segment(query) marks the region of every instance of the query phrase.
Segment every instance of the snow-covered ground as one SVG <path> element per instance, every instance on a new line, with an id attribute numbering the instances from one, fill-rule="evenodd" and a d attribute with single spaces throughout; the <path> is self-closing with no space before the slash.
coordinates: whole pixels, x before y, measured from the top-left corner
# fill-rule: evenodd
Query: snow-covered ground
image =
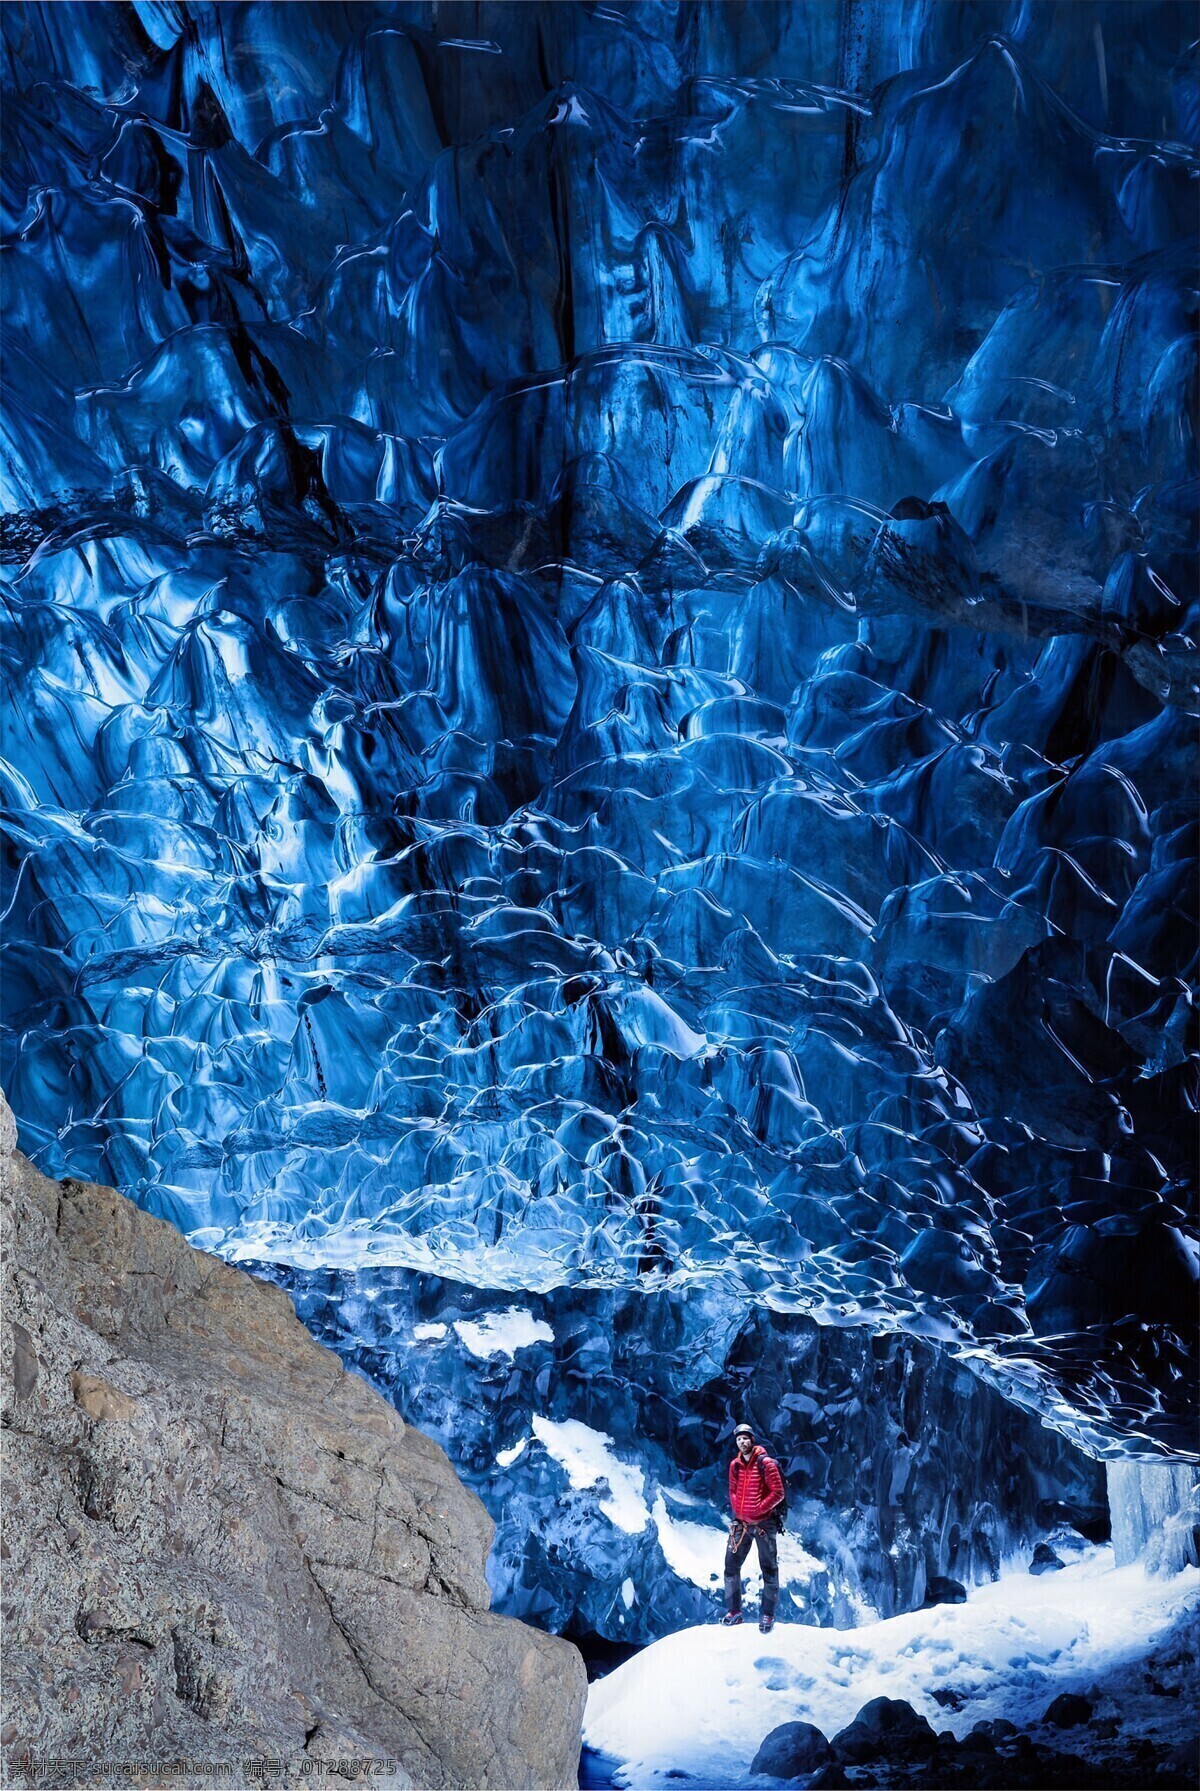
<path id="1" fill-rule="evenodd" d="M 1150 1577 L 1140 1565 L 1114 1568 L 1111 1548 L 1091 1549 L 1058 1572 L 1037 1577 L 1015 1567 L 993 1584 L 973 1588 L 966 1604 L 939 1606 L 843 1630 L 779 1624 L 769 1636 L 759 1634 L 752 1611 L 743 1628 L 693 1627 L 658 1641 L 591 1687 L 585 1721 L 585 1744 L 622 1763 L 615 1782 L 646 1791 L 688 1778 L 733 1789 L 751 1783 L 750 1764 L 765 1734 L 784 1721 L 808 1721 L 831 1737 L 848 1724 L 868 1700 L 880 1696 L 907 1700 L 937 1728 L 963 1736 L 980 1720 L 1003 1716 L 1023 1728 L 1035 1725 L 1059 1691 L 1085 1689 L 1124 1663 L 1142 1659 L 1173 1626 L 1200 1609 L 1200 1570 L 1190 1569 L 1168 1579 Z M 958 1711 L 941 1707 L 931 1694 L 943 1687 L 962 1696 Z"/>

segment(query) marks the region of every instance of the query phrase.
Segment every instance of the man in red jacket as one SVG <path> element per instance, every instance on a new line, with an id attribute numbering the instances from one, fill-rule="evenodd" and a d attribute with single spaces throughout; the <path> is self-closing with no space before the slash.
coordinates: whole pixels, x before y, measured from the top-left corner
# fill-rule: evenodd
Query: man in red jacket
<path id="1" fill-rule="evenodd" d="M 743 1422 L 734 1428 L 736 1450 L 728 1471 L 729 1496 L 733 1517 L 724 1563 L 725 1610 L 724 1625 L 741 1624 L 741 1568 L 756 1541 L 763 1583 L 759 1629 L 765 1633 L 771 1630 L 778 1596 L 778 1527 L 773 1515 L 785 1497 L 780 1467 L 755 1440 L 751 1426 Z"/>

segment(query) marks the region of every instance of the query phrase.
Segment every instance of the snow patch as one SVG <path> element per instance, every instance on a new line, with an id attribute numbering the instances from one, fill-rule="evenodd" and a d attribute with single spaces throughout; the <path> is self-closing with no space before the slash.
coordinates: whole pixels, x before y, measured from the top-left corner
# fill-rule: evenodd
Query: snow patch
<path id="1" fill-rule="evenodd" d="M 599 1501 L 599 1510 L 626 1534 L 638 1534 L 646 1528 L 651 1518 L 644 1495 L 645 1481 L 642 1469 L 620 1462 L 612 1438 L 575 1420 L 555 1421 L 534 1415 L 532 1423 L 535 1436 L 565 1471 L 572 1487 L 578 1490 L 589 1490 L 606 1480 L 609 1490 Z"/>
<path id="2" fill-rule="evenodd" d="M 671 1516 L 661 1491 L 654 1497 L 653 1516 L 662 1552 L 672 1573 L 706 1590 L 721 1583 L 724 1550 L 727 1532 L 712 1525 Z"/>
<path id="3" fill-rule="evenodd" d="M 522 1438 L 513 1446 L 498 1452 L 495 1459 L 498 1466 L 505 1468 L 511 1467 L 524 1452 L 530 1440 L 529 1438 Z"/>
<path id="4" fill-rule="evenodd" d="M 440 1340 L 446 1336 L 448 1328 L 446 1324 L 429 1322 L 414 1324 L 413 1331 L 414 1338 L 418 1341 L 433 1341 Z"/>
<path id="5" fill-rule="evenodd" d="M 454 1322 L 454 1330 L 468 1351 L 477 1358 L 485 1360 L 496 1355 L 512 1356 L 518 1351 L 541 1341 L 552 1342 L 554 1334 L 550 1326 L 525 1309 L 510 1308 L 503 1311 L 487 1313 L 478 1320 L 459 1320 Z"/>

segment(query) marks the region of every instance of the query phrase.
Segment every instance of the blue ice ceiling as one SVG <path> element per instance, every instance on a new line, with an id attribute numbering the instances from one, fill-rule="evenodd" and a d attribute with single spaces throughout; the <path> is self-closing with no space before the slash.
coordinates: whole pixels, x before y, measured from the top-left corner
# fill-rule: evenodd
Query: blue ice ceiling
<path id="1" fill-rule="evenodd" d="M 1007 1391 L 1093 1445 L 1189 1448 L 1195 1282 L 1196 145 L 1200 102 L 1189 5 L 1057 3 L 194 5 L 4 7 L 5 899 L 3 1076 L 26 1148 L 49 1171 L 111 1180 L 215 1249 L 307 1269 L 387 1263 L 493 1289 L 729 1289 L 777 1310 L 951 1339 Z"/>

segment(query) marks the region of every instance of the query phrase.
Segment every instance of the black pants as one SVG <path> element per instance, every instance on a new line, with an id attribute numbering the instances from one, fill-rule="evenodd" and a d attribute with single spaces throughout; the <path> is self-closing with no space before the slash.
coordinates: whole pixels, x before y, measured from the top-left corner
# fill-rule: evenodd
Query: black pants
<path id="1" fill-rule="evenodd" d="M 749 1554 L 752 1544 L 757 1542 L 758 1558 L 763 1580 L 761 1607 L 762 1615 L 774 1616 L 779 1590 L 778 1565 L 778 1533 L 775 1523 L 769 1519 L 764 1524 L 757 1526 L 734 1523 L 725 1555 L 724 1572 L 725 1601 L 727 1610 L 735 1613 L 741 1611 L 741 1569 Z"/>

